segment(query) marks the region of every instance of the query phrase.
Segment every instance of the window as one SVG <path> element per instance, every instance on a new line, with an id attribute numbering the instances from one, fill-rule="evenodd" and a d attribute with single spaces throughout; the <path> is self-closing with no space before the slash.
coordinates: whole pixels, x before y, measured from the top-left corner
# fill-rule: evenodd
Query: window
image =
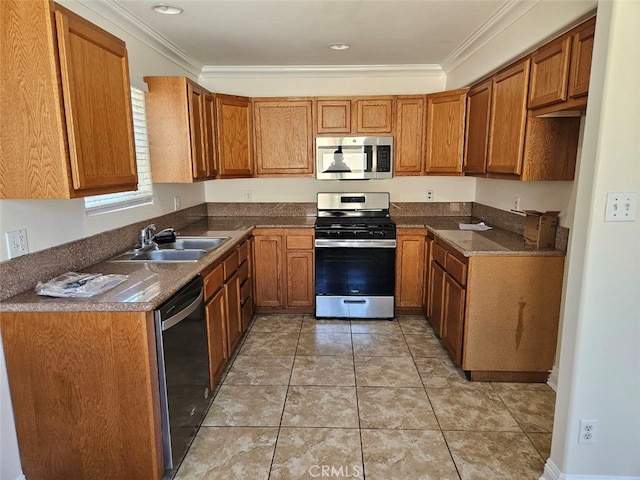
<path id="1" fill-rule="evenodd" d="M 132 107 L 135 145 L 138 175 L 138 189 L 133 191 L 85 197 L 85 208 L 88 215 L 94 215 L 145 204 L 152 203 L 153 198 L 149 152 L 146 120 L 145 97 L 143 91 L 135 88 L 131 88 Z"/>

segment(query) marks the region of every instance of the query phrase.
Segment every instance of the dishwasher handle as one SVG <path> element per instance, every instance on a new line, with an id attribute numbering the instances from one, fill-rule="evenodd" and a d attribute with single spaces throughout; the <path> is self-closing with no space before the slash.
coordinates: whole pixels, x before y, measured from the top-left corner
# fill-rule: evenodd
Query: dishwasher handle
<path id="1" fill-rule="evenodd" d="M 165 331 L 172 327 L 176 325 L 186 318 L 198 308 L 202 302 L 204 298 L 204 290 L 201 290 L 197 298 L 193 300 L 190 304 L 185 307 L 180 311 L 172 315 L 161 323 L 162 331 Z"/>

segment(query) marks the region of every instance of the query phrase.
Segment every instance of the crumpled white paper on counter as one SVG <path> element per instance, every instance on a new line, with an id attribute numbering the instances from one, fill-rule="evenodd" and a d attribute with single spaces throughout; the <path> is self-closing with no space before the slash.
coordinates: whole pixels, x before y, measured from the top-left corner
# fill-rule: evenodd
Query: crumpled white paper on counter
<path id="1" fill-rule="evenodd" d="M 489 230 L 493 228 L 489 226 L 484 223 L 485 222 L 479 222 L 481 223 L 473 224 L 466 224 L 460 223 L 458 227 L 462 230 L 483 231 Z"/>

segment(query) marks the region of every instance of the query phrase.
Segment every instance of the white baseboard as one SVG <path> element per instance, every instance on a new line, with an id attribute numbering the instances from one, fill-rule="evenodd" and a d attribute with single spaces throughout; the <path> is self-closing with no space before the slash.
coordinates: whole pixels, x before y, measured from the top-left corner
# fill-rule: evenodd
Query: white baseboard
<path id="1" fill-rule="evenodd" d="M 548 378 L 547 383 L 553 390 L 557 392 L 558 378 L 558 369 L 557 364 L 554 364 Z"/>
<path id="2" fill-rule="evenodd" d="M 600 475 L 588 475 L 578 474 L 574 475 L 562 473 L 553 462 L 551 459 L 548 459 L 545 465 L 545 468 L 543 473 L 539 480 L 640 480 L 640 476 L 622 476 Z"/>

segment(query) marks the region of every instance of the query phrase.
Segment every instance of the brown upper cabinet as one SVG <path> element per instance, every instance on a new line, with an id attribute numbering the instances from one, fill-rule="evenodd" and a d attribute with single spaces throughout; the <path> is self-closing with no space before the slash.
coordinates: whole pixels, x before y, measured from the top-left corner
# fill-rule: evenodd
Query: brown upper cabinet
<path id="1" fill-rule="evenodd" d="M 426 115 L 426 132 L 425 143 L 426 147 L 425 166 L 425 173 L 450 174 L 462 174 L 463 144 L 465 124 L 465 102 L 468 89 L 461 89 L 426 95 L 427 110 Z"/>
<path id="2" fill-rule="evenodd" d="M 466 125 L 463 171 L 467 174 L 482 174 L 486 173 L 486 164 L 489 134 L 488 136 L 489 128 L 491 105 L 492 79 L 490 79 L 470 89 L 467 96 Z"/>
<path id="3" fill-rule="evenodd" d="M 312 100 L 308 99 L 285 98 L 281 99 L 267 98 L 263 99 L 253 99 L 255 135 L 256 176 L 313 175 L 313 170 Z"/>
<path id="4" fill-rule="evenodd" d="M 536 117 L 534 113 L 526 110 L 527 101 L 530 57 L 517 62 L 494 76 L 492 80 L 491 111 L 488 138 L 487 171 L 488 176 L 496 178 L 508 178 L 526 181 L 565 181 L 572 180 L 574 176 L 580 122 L 580 118 L 544 117 Z"/>
<path id="5" fill-rule="evenodd" d="M 375 133 L 376 134 L 393 134 L 394 100 L 391 96 L 380 97 L 330 98 L 319 98 L 315 101 L 316 105 L 316 112 L 315 133 L 319 135 L 332 135 L 341 134 L 350 135 Z"/>
<path id="6" fill-rule="evenodd" d="M 47 1 L 3 0 L 0 4 L 0 43 L 4 46 L 0 51 L 0 115 L 12 121 L 4 122 L 0 135 L 1 162 L 0 167 L 0 198 L 72 198 L 137 189 L 137 177 L 127 50 L 124 42 L 57 4 Z"/>
<path id="7" fill-rule="evenodd" d="M 569 76 L 569 98 L 573 99 L 587 95 L 589 83 L 594 40 L 595 26 L 596 19 L 594 17 L 573 30 L 572 41 L 572 55 Z"/>
<path id="8" fill-rule="evenodd" d="M 396 126 L 394 168 L 394 176 L 424 175 L 424 142 L 425 98 L 424 94 L 416 96 L 397 96 L 396 101 Z"/>
<path id="9" fill-rule="evenodd" d="M 526 105 L 529 79 L 530 59 L 526 58 L 507 68 L 493 77 L 492 92 L 487 171 L 496 173 L 520 175 L 522 168 L 522 160 L 527 112 Z"/>
<path id="10" fill-rule="evenodd" d="M 218 148 L 218 158 L 220 171 L 219 178 L 232 178 L 251 177 L 254 171 L 253 158 L 253 119 L 251 98 L 229 95 L 215 94 Z"/>
<path id="11" fill-rule="evenodd" d="M 535 109 L 535 114 L 539 115 L 562 110 L 575 109 L 584 109 L 586 105 L 593 47 L 593 39 L 595 27 L 595 17 L 570 31 L 537 50 L 532 56 L 532 61 L 528 109 Z"/>
<path id="12" fill-rule="evenodd" d="M 143 77 L 149 88 L 146 98 L 149 143 L 153 182 L 159 183 L 188 183 L 215 177 L 216 171 L 213 127 L 215 118 L 212 106 L 213 101 L 209 92 L 185 77 Z"/>

